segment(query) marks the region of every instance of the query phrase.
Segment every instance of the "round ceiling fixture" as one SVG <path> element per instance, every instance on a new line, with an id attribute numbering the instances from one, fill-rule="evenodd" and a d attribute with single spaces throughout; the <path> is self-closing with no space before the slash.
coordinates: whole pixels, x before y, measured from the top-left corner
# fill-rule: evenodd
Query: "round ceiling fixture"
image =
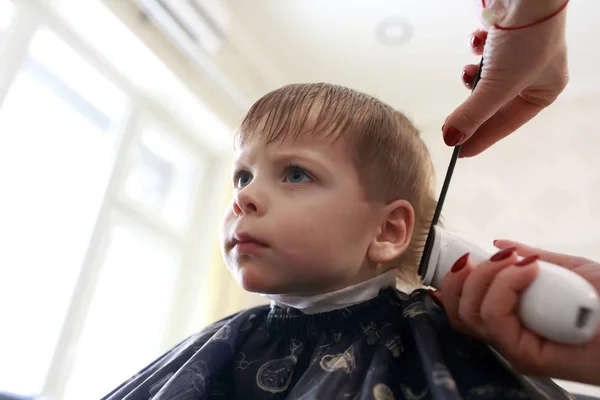
<path id="1" fill-rule="evenodd" d="M 394 17 L 385 19 L 377 26 L 376 33 L 377 38 L 382 44 L 390 46 L 399 46 L 408 42 L 412 36 L 412 27 L 409 22 L 400 17 Z"/>

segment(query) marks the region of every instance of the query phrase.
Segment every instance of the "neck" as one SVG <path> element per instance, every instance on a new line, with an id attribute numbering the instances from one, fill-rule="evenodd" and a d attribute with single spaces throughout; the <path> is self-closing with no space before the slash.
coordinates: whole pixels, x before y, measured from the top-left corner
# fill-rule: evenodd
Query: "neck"
<path id="1" fill-rule="evenodd" d="M 380 290 L 390 287 L 395 287 L 396 283 L 396 270 L 393 269 L 366 281 L 332 292 L 322 294 L 307 296 L 288 295 L 284 294 L 276 295 L 263 295 L 271 300 L 271 306 L 290 307 L 300 310 L 305 314 L 312 314 L 325 312 L 343 308 L 372 299 L 378 295 Z"/>

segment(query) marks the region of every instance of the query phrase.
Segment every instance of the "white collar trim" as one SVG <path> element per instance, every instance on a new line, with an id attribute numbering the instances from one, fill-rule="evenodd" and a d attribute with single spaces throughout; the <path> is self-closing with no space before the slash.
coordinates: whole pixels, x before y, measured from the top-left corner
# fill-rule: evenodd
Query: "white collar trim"
<path id="1" fill-rule="evenodd" d="M 343 308 L 375 298 L 381 289 L 396 286 L 396 270 L 392 269 L 367 281 L 329 293 L 309 296 L 300 296 L 281 294 L 263 294 L 263 296 L 271 300 L 271 307 L 275 306 L 296 308 L 306 314 L 313 314 L 325 312 Z"/>

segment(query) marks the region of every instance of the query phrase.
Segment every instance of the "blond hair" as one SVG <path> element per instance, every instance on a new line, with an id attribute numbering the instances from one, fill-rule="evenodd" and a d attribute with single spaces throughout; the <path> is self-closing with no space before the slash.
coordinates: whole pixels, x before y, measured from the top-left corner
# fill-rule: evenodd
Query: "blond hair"
<path id="1" fill-rule="evenodd" d="M 258 135 L 268 143 L 308 134 L 322 137 L 343 138 L 347 144 L 368 199 L 388 203 L 398 199 L 404 199 L 411 203 L 415 212 L 415 226 L 408 249 L 387 268 L 397 268 L 399 284 L 412 287 L 419 285 L 417 269 L 436 203 L 432 193 L 434 184 L 433 169 L 429 153 L 416 128 L 406 116 L 376 98 L 345 87 L 322 83 L 308 84 L 292 84 L 273 91 L 260 98 L 251 108 L 243 120 L 236 136 L 236 144 L 241 144 L 250 136 Z"/>

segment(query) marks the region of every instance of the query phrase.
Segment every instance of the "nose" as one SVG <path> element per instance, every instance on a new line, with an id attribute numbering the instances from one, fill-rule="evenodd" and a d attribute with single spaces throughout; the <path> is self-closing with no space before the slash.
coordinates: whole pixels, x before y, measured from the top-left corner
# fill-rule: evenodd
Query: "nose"
<path id="1" fill-rule="evenodd" d="M 255 214 L 259 215 L 264 213 L 264 206 L 263 202 L 259 200 L 259 195 L 254 188 L 250 185 L 238 191 L 234 196 L 233 207 L 233 211 L 236 216 Z"/>

